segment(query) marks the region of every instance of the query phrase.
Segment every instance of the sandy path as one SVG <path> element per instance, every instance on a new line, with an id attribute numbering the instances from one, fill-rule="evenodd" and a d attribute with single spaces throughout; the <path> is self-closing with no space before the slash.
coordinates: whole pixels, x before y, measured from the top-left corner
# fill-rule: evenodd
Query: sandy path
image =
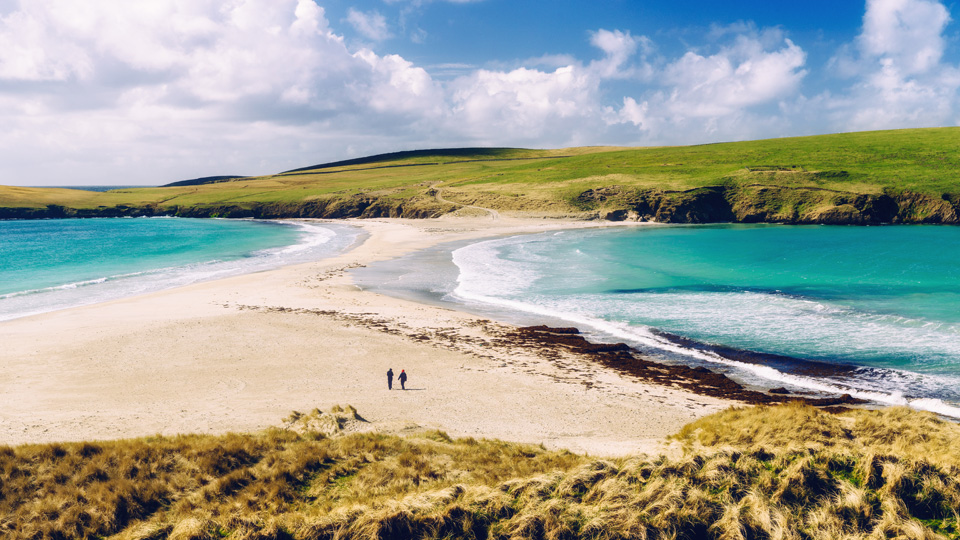
<path id="1" fill-rule="evenodd" d="M 462 210 L 467 209 L 471 209 L 476 211 L 483 215 L 488 215 L 491 219 L 496 220 L 500 219 L 500 215 L 498 211 L 490 208 L 464 204 L 451 201 L 442 197 L 442 192 L 443 188 L 436 187 L 434 183 L 435 193 L 435 199 L 439 202 L 461 207 L 452 214 L 462 216 L 467 214 Z"/>
<path id="2" fill-rule="evenodd" d="M 660 441 L 689 421 L 728 406 L 729 402 L 636 382 L 577 358 L 550 359 L 532 352 L 499 349 L 491 343 L 505 327 L 471 315 L 360 291 L 350 280 L 344 269 L 396 256 L 441 242 L 588 224 L 488 218 L 484 219 L 384 220 L 353 222 L 370 232 L 368 241 L 347 254 L 323 261 L 195 285 L 117 301 L 4 322 L 0 324 L 0 444 L 117 438 L 163 434 L 257 430 L 278 423 L 292 411 L 350 403 L 370 422 L 368 428 L 399 433 L 420 426 L 441 428 L 454 436 L 494 437 L 607 456 L 657 450 Z M 388 367 L 409 372 L 408 392 L 386 390 L 385 373 Z"/>

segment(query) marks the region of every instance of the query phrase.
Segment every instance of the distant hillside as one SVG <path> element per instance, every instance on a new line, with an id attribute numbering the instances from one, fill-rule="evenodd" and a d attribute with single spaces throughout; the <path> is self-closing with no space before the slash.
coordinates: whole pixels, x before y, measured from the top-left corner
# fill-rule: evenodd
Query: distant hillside
<path id="1" fill-rule="evenodd" d="M 236 175 L 228 175 L 226 176 L 211 176 L 179 181 L 163 185 L 162 187 L 170 187 L 189 186 L 202 185 L 223 182 L 238 179 L 243 179 L 248 177 Z"/>
<path id="2" fill-rule="evenodd" d="M 457 149 L 440 149 L 404 151 L 380 154 L 371 156 L 321 164 L 285 171 L 282 174 L 334 168 L 385 163 L 403 161 L 419 158 L 440 157 L 455 157 L 465 159 L 477 159 L 482 157 L 495 159 L 512 150 L 520 150 L 512 148 L 459 148 Z M 401 166 L 395 164 L 392 166 Z"/>
<path id="3" fill-rule="evenodd" d="M 260 177 L 206 177 L 157 188 L 125 189 L 96 194 L 34 188 L 0 187 L 0 218 L 70 217 L 160 215 L 278 218 L 291 217 L 343 218 L 348 217 L 434 217 L 469 206 L 493 209 L 505 215 L 577 217 L 583 219 L 638 220 L 679 223 L 746 222 L 865 224 L 896 223 L 960 223 L 960 128 L 937 128 L 839 134 L 681 147 L 622 148 L 590 147 L 547 150 L 508 148 L 468 148 L 406 151 L 327 163 Z"/>

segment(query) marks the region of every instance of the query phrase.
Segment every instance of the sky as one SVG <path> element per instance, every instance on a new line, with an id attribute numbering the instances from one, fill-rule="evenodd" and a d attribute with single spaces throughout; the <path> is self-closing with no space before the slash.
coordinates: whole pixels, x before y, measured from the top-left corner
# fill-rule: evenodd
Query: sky
<path id="1" fill-rule="evenodd" d="M 319 163 L 402 150 L 479 146 L 546 148 L 592 145 L 680 145 L 867 130 L 960 125 L 960 30 L 957 4 L 935 0 L 800 1 L 738 0 L 606 0 L 602 2 L 561 0 L 65 0 L 0 0 L 0 185 L 155 185 L 203 176 L 268 174 Z"/>

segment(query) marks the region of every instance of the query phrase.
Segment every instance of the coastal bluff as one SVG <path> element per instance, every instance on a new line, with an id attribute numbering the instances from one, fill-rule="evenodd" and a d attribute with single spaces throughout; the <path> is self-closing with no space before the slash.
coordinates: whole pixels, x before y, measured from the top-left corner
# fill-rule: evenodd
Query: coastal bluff
<path id="1" fill-rule="evenodd" d="M 836 225 L 923 224 L 960 224 L 960 194 L 945 194 L 940 198 L 908 191 L 890 192 L 874 195 L 811 189 L 756 185 L 752 186 L 715 186 L 682 191 L 641 190 L 622 186 L 612 186 L 586 190 L 575 197 L 575 208 L 514 208 L 491 201 L 466 201 L 486 203 L 491 210 L 549 217 L 574 217 L 615 221 L 645 221 L 682 224 L 735 223 L 831 224 Z M 260 219 L 305 218 L 341 219 L 346 218 L 434 218 L 460 209 L 456 204 L 432 203 L 421 198 L 402 202 L 388 198 L 352 195 L 286 203 L 200 204 L 189 206 L 154 204 L 80 207 L 52 204 L 39 207 L 21 206 L 0 206 L 0 219 L 40 219 L 171 216 L 201 218 L 255 218 Z"/>
<path id="2" fill-rule="evenodd" d="M 164 216 L 238 218 L 435 218 L 445 214 L 645 221 L 665 223 L 764 223 L 874 225 L 879 224 L 957 224 L 960 220 L 960 127 L 852 133 L 678 147 L 587 147 L 546 150 L 507 148 L 462 148 L 397 152 L 310 166 L 265 176 L 214 176 L 150 187 L 94 192 L 73 189 L 0 186 L 0 219 Z"/>

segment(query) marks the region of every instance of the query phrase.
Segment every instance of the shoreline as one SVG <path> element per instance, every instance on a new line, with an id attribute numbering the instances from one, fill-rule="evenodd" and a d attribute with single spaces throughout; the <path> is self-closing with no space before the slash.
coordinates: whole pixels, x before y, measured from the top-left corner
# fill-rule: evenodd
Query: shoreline
<path id="1" fill-rule="evenodd" d="M 371 422 L 364 428 L 393 434 L 434 427 L 455 436 L 494 438 L 607 456 L 667 451 L 666 437 L 693 420 L 734 405 L 804 399 L 797 395 L 772 395 L 748 389 L 722 375 L 700 368 L 654 364 L 635 353 L 632 365 L 596 354 L 609 345 L 571 345 L 569 337 L 496 322 L 467 312 L 362 290 L 347 271 L 446 243 L 573 228 L 639 226 L 635 224 L 519 218 L 453 216 L 428 220 L 387 219 L 335 221 L 361 228 L 364 241 L 331 258 L 90 305 L 0 322 L 0 334 L 9 345 L 0 355 L 0 444 L 113 439 L 163 434 L 253 431 L 276 425 L 292 411 L 350 404 Z M 383 380 L 387 367 L 410 372 L 409 392 L 387 391 Z M 853 403 L 842 398 L 817 405 Z"/>
<path id="2" fill-rule="evenodd" d="M 113 257 L 106 267 L 72 276 L 53 275 L 52 279 L 0 294 L 0 321 L 4 321 L 97 304 L 223 278 L 271 270 L 307 262 L 320 257 L 335 255 L 350 249 L 362 241 L 362 229 L 335 224 L 320 227 L 307 221 L 257 220 L 236 220 L 230 225 L 224 220 L 211 219 L 207 222 L 222 221 L 239 234 L 247 235 L 249 231 L 239 232 L 236 227 L 246 228 L 249 224 L 261 230 L 251 229 L 255 236 L 270 228 L 287 229 L 290 233 L 287 243 L 252 246 L 248 243 L 240 247 L 225 248 L 214 239 L 216 252 L 212 253 L 194 249 L 186 254 L 177 253 L 172 261 L 168 256 L 158 259 L 158 254 L 146 253 L 147 262 L 141 262 L 139 254 L 131 255 L 124 249 L 110 249 L 115 253 L 124 253 L 123 257 Z M 130 232 L 109 228 L 103 232 L 78 226 L 81 231 L 93 235 L 118 233 L 122 236 Z M 137 218 L 144 220 L 165 220 L 161 230 L 174 221 L 199 221 L 191 218 Z M 166 231 L 176 236 L 184 233 L 175 228 Z M 142 234 L 142 229 L 134 228 L 132 235 Z M 127 218 L 108 218 L 116 223 Z M 40 275 L 44 275 L 47 269 L 39 268 Z"/>
<path id="3" fill-rule="evenodd" d="M 600 455 L 660 452 L 665 438 L 693 420 L 736 403 L 638 381 L 570 354 L 551 359 L 528 349 L 511 356 L 487 346 L 512 327 L 469 314 L 358 290 L 345 270 L 446 242 L 574 227 L 624 226 L 620 224 L 513 218 L 451 217 L 428 220 L 385 219 L 341 222 L 362 227 L 370 236 L 352 250 L 329 259 L 175 288 L 149 294 L 0 322 L 5 348 L 0 358 L 0 444 L 116 439 L 165 434 L 253 431 L 276 425 L 293 410 L 326 409 L 335 404 L 352 405 L 370 422 L 366 429 L 397 433 L 426 428 L 441 428 L 451 435 L 501 439 Z M 409 372 L 408 392 L 387 391 L 384 377 L 388 367 Z"/>
<path id="4" fill-rule="evenodd" d="M 351 404 L 370 422 L 364 429 L 396 434 L 431 427 L 453 435 L 503 439 L 602 455 L 666 452 L 666 437 L 695 419 L 733 405 L 770 404 L 796 400 L 827 408 L 868 403 L 848 396 L 819 398 L 782 388 L 752 389 L 711 369 L 653 362 L 624 344 L 590 343 L 575 330 L 499 323 L 475 312 L 367 290 L 356 284 L 350 270 L 452 243 L 463 243 L 509 235 L 573 229 L 640 226 L 644 224 L 488 216 L 453 216 L 427 220 L 387 219 L 333 221 L 363 230 L 350 249 L 330 258 L 0 322 L 0 334 L 9 345 L 0 357 L 0 445 L 125 438 L 163 434 L 253 431 L 276 425 L 292 411 Z M 412 398 L 389 402 L 380 373 L 391 367 L 397 372 L 410 365 Z M 498 414 L 505 400 L 515 401 L 518 419 Z"/>

